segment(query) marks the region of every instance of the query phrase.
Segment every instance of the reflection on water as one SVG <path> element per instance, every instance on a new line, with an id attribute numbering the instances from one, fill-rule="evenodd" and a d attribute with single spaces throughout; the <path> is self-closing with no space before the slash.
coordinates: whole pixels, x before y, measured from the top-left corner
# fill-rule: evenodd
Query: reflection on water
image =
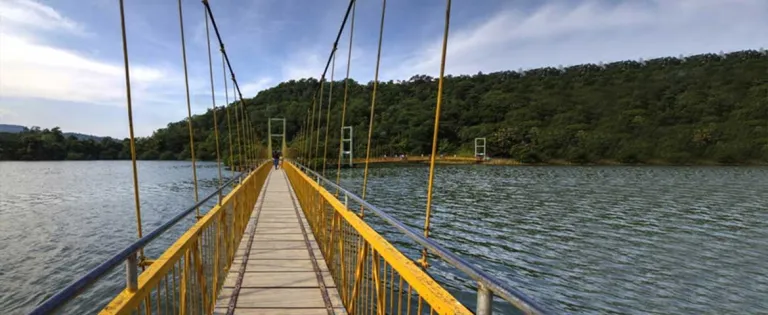
<path id="1" fill-rule="evenodd" d="M 637 314 L 768 313 L 768 173 L 768 168 L 644 167 L 532 167 L 444 166 L 437 169 L 431 236 L 446 247 L 558 313 L 601 314 Z M 428 169 L 423 167 L 371 168 L 368 199 L 412 227 L 421 230 L 423 226 Z M 468 304 L 474 305 L 474 285 L 454 270 L 438 265 L 429 271 Z M 342 170 L 343 186 L 359 193 L 362 169 Z M 401 239 L 390 229 L 378 228 L 412 258 L 418 257 L 418 247 Z M 507 314 L 510 310 L 497 302 L 496 309 Z"/>
<path id="2" fill-rule="evenodd" d="M 595 314 L 665 314 L 768 313 L 768 180 L 768 168 L 598 167 L 534 167 L 442 166 L 437 169 L 432 237 L 446 247 L 558 313 Z M 0 171 L 0 314 L 23 314 L 53 293 L 136 239 L 130 162 L 1 162 Z M 139 174 L 144 231 L 150 231 L 194 202 L 191 169 L 188 162 L 141 162 Z M 423 227 L 427 169 L 423 167 L 372 168 L 368 193 L 370 201 L 418 230 Z M 67 314 L 94 313 L 123 287 L 123 270 L 119 269 L 73 302 Z M 430 273 L 468 304 L 474 305 L 474 283 L 433 258 Z M 147 255 L 155 257 L 193 223 L 190 217 L 151 245 Z M 213 191 L 217 182 L 215 164 L 201 163 L 198 171 L 201 197 Z M 419 247 L 402 239 L 393 229 L 384 229 L 372 216 L 365 217 L 409 256 L 418 257 Z M 343 170 L 342 185 L 359 192 L 362 169 Z M 500 314 L 512 312 L 501 303 L 495 303 Z"/>

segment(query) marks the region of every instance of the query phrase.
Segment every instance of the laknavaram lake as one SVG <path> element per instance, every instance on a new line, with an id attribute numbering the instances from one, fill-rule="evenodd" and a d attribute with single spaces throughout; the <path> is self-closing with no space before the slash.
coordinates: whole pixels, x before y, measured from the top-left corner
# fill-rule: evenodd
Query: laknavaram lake
<path id="1" fill-rule="evenodd" d="M 446 165 L 437 167 L 431 238 L 515 289 L 525 293 L 555 313 L 584 314 L 768 314 L 768 167 L 534 166 Z M 100 161 L 96 162 L 0 162 L 0 314 L 23 314 L 136 239 L 136 226 L 130 161 Z M 141 162 L 138 167 L 144 231 L 150 231 L 195 202 L 190 162 Z M 367 200 L 418 231 L 423 227 L 428 167 L 420 166 L 378 166 L 370 169 Z M 124 270 L 119 268 L 67 305 L 67 314 L 90 314 L 98 311 L 124 287 Z M 472 282 L 435 259 L 429 273 L 466 304 L 475 300 Z M 371 215 L 365 219 L 410 258 L 418 258 L 421 248 L 405 239 Z M 201 198 L 216 190 L 218 174 L 215 162 L 197 164 Z M 191 216 L 149 246 L 147 256 L 156 257 L 194 222 Z M 342 169 L 341 185 L 352 192 L 361 193 L 362 168 Z M 512 314 L 516 311 L 495 305 L 498 314 Z M 326 177 L 336 179 L 336 173 L 329 172 Z M 204 210 L 216 203 L 215 197 Z"/>

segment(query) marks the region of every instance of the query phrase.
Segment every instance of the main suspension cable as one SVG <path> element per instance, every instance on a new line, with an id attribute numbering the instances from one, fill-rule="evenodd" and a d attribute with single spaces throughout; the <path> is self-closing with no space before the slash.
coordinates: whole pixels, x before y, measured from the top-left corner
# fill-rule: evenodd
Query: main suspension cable
<path id="1" fill-rule="evenodd" d="M 314 109 L 316 105 L 318 94 L 321 93 L 326 74 L 329 67 L 332 61 L 333 55 L 335 51 L 348 19 L 353 6 L 356 2 L 356 0 L 350 0 L 341 24 L 337 33 L 337 35 L 334 41 L 332 50 L 327 59 L 326 64 L 319 81 L 318 86 L 314 93 L 312 97 L 313 102 L 312 109 L 313 107 L 312 114 L 310 117 L 309 128 L 309 139 L 307 157 L 311 159 L 312 138 L 315 136 L 312 131 L 314 128 Z M 309 160 L 307 165 L 311 165 L 312 160 Z"/>
<path id="2" fill-rule="evenodd" d="M 241 90 L 238 83 L 230 60 L 224 45 L 223 41 L 208 0 L 202 0 L 202 2 L 208 15 L 215 34 L 220 46 L 220 50 L 223 54 L 226 65 L 228 69 L 233 83 L 234 96 L 236 103 L 238 99 L 241 106 L 245 107 Z M 245 138 L 248 131 L 246 130 L 247 126 L 245 124 L 243 119 L 243 141 L 249 141 Z M 245 160 L 247 163 L 247 157 L 248 155 L 247 148 L 243 147 L 245 157 L 241 156 L 241 160 Z M 242 114 L 244 117 L 244 110 L 242 110 Z"/>

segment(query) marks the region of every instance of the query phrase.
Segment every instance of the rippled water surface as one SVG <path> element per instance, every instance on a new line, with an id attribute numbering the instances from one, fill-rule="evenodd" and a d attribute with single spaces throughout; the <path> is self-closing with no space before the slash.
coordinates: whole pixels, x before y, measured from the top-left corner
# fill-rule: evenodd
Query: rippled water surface
<path id="1" fill-rule="evenodd" d="M 444 166 L 437 169 L 432 234 L 440 243 L 515 288 L 526 293 L 555 313 L 596 314 L 710 314 L 723 313 L 768 314 L 768 168 L 644 167 L 538 167 Z M 423 228 L 428 169 L 424 167 L 371 168 L 368 200 L 415 228 Z M 474 286 L 468 279 L 447 268 L 436 268 L 432 273 L 468 304 L 474 304 Z M 361 168 L 342 172 L 343 185 L 359 193 L 362 175 Z M 411 243 L 395 241 L 412 257 L 418 257 L 418 248 Z M 378 228 L 390 239 L 399 239 L 391 229 Z M 496 309 L 505 314 L 513 311 L 497 302 Z"/>
<path id="2" fill-rule="evenodd" d="M 136 223 L 130 162 L 99 161 L 95 162 L 0 162 L 0 314 L 26 314 L 37 304 L 136 240 Z M 191 162 L 145 162 L 138 163 L 143 226 L 146 233 L 193 204 L 194 198 Z M 118 268 L 105 279 L 86 291 L 63 310 L 67 314 L 94 314 L 124 287 L 124 269 Z M 156 257 L 193 222 L 193 215 L 181 222 L 169 232 L 152 242 L 147 250 L 148 256 Z M 198 163 L 197 171 L 201 197 L 215 191 L 218 174 L 214 163 Z"/>
<path id="3" fill-rule="evenodd" d="M 432 235 L 438 242 L 515 288 L 526 293 L 556 313 L 591 314 L 663 314 L 768 313 L 768 168 L 586 167 L 534 167 L 446 166 L 438 167 Z M 48 162 L 32 163 L 0 162 L 0 314 L 24 314 L 45 298 L 130 243 L 136 238 L 130 162 Z M 150 230 L 193 203 L 192 172 L 188 162 L 140 162 L 141 202 L 145 232 Z M 368 192 L 370 201 L 416 229 L 423 226 L 427 171 L 425 167 L 372 168 Z M 123 287 L 122 268 L 71 303 L 69 314 L 93 313 Z M 474 303 L 473 283 L 432 257 L 431 273 L 468 304 Z M 372 218 L 367 218 L 410 257 L 417 257 L 419 248 Z M 216 165 L 204 163 L 198 167 L 202 196 L 215 190 Z M 155 256 L 191 223 L 191 218 L 150 246 L 150 256 Z M 359 192 L 362 169 L 343 170 L 342 185 Z M 501 303 L 496 304 L 499 314 L 512 312 Z"/>

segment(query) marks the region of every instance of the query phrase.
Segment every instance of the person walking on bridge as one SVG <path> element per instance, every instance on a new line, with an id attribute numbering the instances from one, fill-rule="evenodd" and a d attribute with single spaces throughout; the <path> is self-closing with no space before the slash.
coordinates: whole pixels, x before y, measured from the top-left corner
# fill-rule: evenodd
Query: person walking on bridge
<path id="1" fill-rule="evenodd" d="M 273 162 L 275 169 L 277 169 L 279 168 L 280 156 L 280 152 L 278 151 L 273 151 L 273 157 L 272 155 L 273 161 Z"/>

